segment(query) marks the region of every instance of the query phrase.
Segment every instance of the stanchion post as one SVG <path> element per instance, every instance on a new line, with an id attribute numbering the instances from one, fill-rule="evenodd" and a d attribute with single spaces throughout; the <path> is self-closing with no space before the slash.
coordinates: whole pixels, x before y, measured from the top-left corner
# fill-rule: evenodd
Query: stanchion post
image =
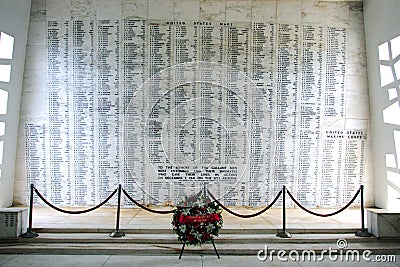
<path id="1" fill-rule="evenodd" d="M 282 203 L 282 217 L 283 215 L 282 224 L 282 231 L 278 232 L 276 236 L 282 238 L 290 238 L 293 236 L 288 232 L 286 230 L 286 187 L 284 184 L 282 191 L 282 198 L 283 196 Z"/>
<path id="2" fill-rule="evenodd" d="M 39 236 L 40 235 L 33 231 L 32 232 L 32 227 L 33 209 L 33 200 L 34 186 L 32 183 L 30 186 L 30 196 L 29 213 L 29 225 L 26 233 L 22 234 L 21 237 L 24 238 L 34 238 Z"/>
<path id="3" fill-rule="evenodd" d="M 118 189 L 118 204 L 117 209 L 116 226 L 116 230 L 109 235 L 110 237 L 117 238 L 125 236 L 125 233 L 124 233 L 119 230 L 120 218 L 120 214 L 121 196 L 121 184 L 119 184 Z"/>
<path id="4" fill-rule="evenodd" d="M 371 237 L 372 235 L 372 234 L 368 232 L 368 231 L 365 227 L 365 219 L 364 202 L 364 186 L 362 185 L 360 185 L 360 199 L 361 221 L 361 230 L 358 231 L 355 235 L 359 237 Z"/>

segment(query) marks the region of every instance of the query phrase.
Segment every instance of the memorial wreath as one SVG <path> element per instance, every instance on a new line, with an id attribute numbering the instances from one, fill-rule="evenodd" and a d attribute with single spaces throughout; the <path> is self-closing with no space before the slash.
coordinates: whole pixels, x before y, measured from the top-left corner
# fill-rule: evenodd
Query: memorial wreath
<path id="1" fill-rule="evenodd" d="M 184 202 L 182 206 L 177 206 L 174 210 L 172 222 L 173 230 L 178 236 L 178 240 L 188 245 L 200 245 L 213 240 L 214 236 L 218 236 L 219 232 L 223 225 L 223 221 L 221 213 L 222 211 L 220 207 L 215 202 L 211 202 L 210 199 L 203 199 L 203 201 L 199 201 L 195 196 Z M 198 203 L 205 203 L 196 205 L 192 204 L 196 201 Z"/>

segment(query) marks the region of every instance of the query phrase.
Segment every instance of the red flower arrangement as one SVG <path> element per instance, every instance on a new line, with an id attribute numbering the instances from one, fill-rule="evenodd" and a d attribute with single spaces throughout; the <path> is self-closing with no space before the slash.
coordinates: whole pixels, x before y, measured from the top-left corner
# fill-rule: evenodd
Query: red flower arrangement
<path id="1" fill-rule="evenodd" d="M 178 240 L 188 245 L 201 245 L 212 240 L 216 236 L 218 236 L 219 232 L 223 225 L 223 220 L 221 214 L 222 211 L 216 203 L 210 201 L 210 199 L 206 199 L 202 202 L 200 202 L 205 204 L 201 206 L 189 206 L 188 203 L 194 203 L 194 198 L 184 202 L 184 206 L 177 206 L 174 211 L 172 222 L 173 230 L 178 236 Z M 199 203 L 198 199 L 196 203 Z"/>

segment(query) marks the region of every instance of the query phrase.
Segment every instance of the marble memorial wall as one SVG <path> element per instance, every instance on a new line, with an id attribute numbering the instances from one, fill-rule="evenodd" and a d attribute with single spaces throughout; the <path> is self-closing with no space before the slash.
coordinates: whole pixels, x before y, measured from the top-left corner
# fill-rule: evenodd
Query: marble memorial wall
<path id="1" fill-rule="evenodd" d="M 20 125 L 16 184 L 15 201 L 26 202 L 26 190 L 31 182 L 54 204 L 62 206 L 92 205 L 103 200 L 120 184 L 135 198 L 146 203 L 178 203 L 180 199 L 201 189 L 205 185 L 227 205 L 263 206 L 274 198 L 284 184 L 307 207 L 338 207 L 347 204 L 361 183 L 371 184 L 372 177 L 369 165 L 369 116 L 362 2 L 281 1 L 265 0 L 241 1 L 188 1 L 130 0 L 118 1 L 94 0 L 80 1 L 33 0 L 29 33 Z"/>

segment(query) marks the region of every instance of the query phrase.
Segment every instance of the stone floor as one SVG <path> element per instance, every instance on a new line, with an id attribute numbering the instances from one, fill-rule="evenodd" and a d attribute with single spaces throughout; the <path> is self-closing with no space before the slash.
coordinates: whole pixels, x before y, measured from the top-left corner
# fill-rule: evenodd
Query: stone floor
<path id="1" fill-rule="evenodd" d="M 59 212 L 49 208 L 41 207 L 35 207 L 33 213 L 33 228 L 56 229 L 114 229 L 116 224 L 116 208 L 101 208 L 89 213 L 81 214 L 67 214 Z M 300 230 L 319 229 L 323 231 L 323 229 L 355 229 L 360 228 L 360 220 L 361 214 L 359 209 L 355 208 L 346 210 L 336 215 L 329 217 L 317 217 L 297 208 L 286 209 L 286 228 Z M 120 229 L 171 229 L 171 214 L 155 214 L 141 209 L 133 208 L 129 209 L 123 208 L 120 214 Z M 282 229 L 282 209 L 278 208 L 273 208 L 256 217 L 250 218 L 240 218 L 232 215 L 224 211 L 223 214 L 224 225 L 223 229 L 227 230 L 232 229 L 244 229 L 263 230 L 261 229 L 277 230 Z M 240 214 L 252 214 L 261 209 L 253 208 L 240 208 L 234 207 L 233 210 Z M 326 214 L 335 211 L 331 209 L 313 209 L 319 213 Z M 70 210 L 83 210 L 75 208 Z"/>
<path id="2" fill-rule="evenodd" d="M 259 259 L 256 252 L 252 255 L 221 255 L 220 260 L 213 254 L 199 255 L 183 254 L 182 259 L 178 259 L 178 255 L 117 255 L 110 253 L 106 253 L 98 255 L 62 255 L 66 253 L 56 251 L 50 255 L 30 254 L 0 254 L 0 267 L 33 266 L 148 266 L 246 266 L 392 266 L 400 266 L 400 256 L 396 253 L 392 255 L 374 254 L 367 258 L 350 259 L 330 257 L 326 254 L 315 259 L 301 259 L 293 261 L 287 254 L 280 258 L 276 254 L 264 261 Z M 72 215 L 58 212 L 49 208 L 35 207 L 33 213 L 33 227 L 39 234 L 53 231 L 58 232 L 78 231 L 99 232 L 115 229 L 116 215 L 116 209 L 104 207 L 86 214 Z M 286 209 L 287 229 L 299 233 L 318 232 L 322 234 L 324 231 L 332 233 L 339 230 L 351 232 L 360 228 L 360 210 L 356 208 L 346 210 L 340 214 L 329 217 L 318 217 L 309 214 L 298 208 Z M 282 228 L 282 209 L 274 208 L 254 218 L 242 219 L 223 211 L 224 226 L 223 230 L 227 232 L 249 232 L 253 234 L 261 233 L 265 230 L 275 233 Z M 171 231 L 171 214 L 154 214 L 137 208 L 127 209 L 121 209 L 120 224 L 121 231 L 138 231 L 144 230 Z M 251 214 L 259 210 L 251 208 L 233 208 L 239 214 Z M 330 209 L 314 209 L 319 213 L 326 214 L 335 211 Z M 69 210 L 79 210 L 77 207 Z M 279 238 L 276 244 L 280 244 Z M 385 253 L 385 249 L 379 252 Z M 365 245 L 360 243 L 360 247 Z"/>
<path id="3" fill-rule="evenodd" d="M 332 259 L 327 256 L 313 260 L 304 259 L 306 260 L 293 261 L 284 256 L 279 259 L 276 255 L 272 260 L 269 258 L 265 261 L 258 259 L 257 255 L 251 256 L 222 256 L 219 260 L 214 256 L 183 256 L 181 260 L 176 256 L 143 256 L 111 255 L 9 255 L 0 255 L 0 267 L 22 267 L 26 266 L 49 267 L 80 266 L 91 267 L 116 266 L 120 267 L 127 266 L 194 266 L 202 267 L 213 266 L 239 267 L 258 266 L 350 266 L 371 266 L 393 267 L 400 266 L 400 255 L 393 255 L 394 258 L 386 258 L 384 262 L 374 256 L 365 259 L 355 260 L 352 259 L 348 261 L 344 259 L 340 260 L 340 258 Z"/>

